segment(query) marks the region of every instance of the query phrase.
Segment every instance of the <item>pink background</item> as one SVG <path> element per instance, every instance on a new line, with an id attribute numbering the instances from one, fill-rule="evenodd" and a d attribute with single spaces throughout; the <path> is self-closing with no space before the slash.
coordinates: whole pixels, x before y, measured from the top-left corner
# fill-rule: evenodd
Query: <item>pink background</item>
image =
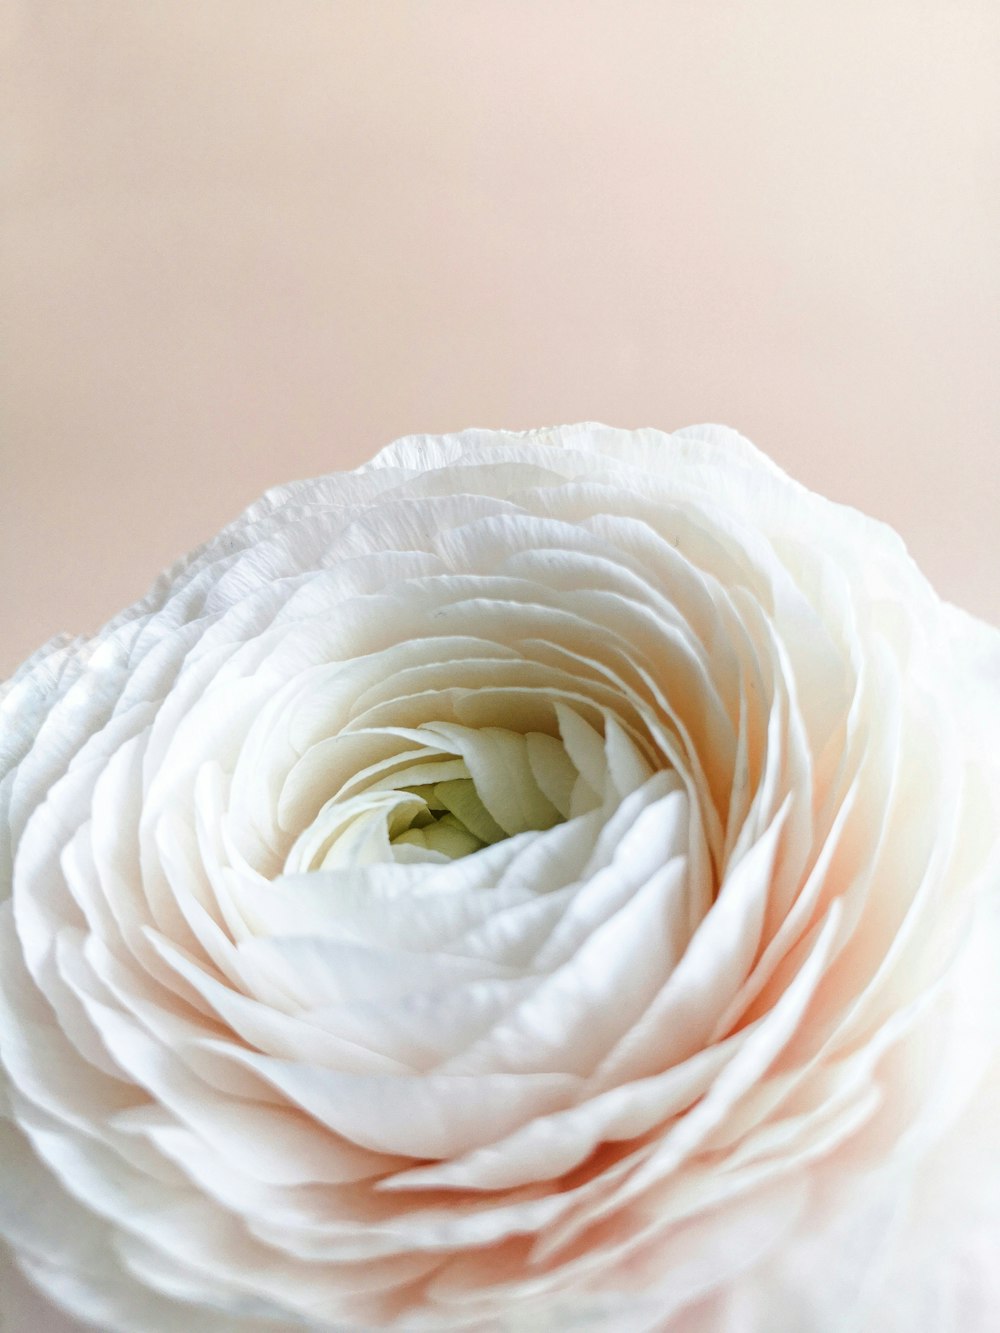
<path id="1" fill-rule="evenodd" d="M 893 522 L 944 594 L 1000 622 L 1000 186 L 1000 7 L 992 0 L 745 0 L 573 0 L 377 3 L 373 0 L 8 0 L 0 21 L 3 196 L 0 543 L 0 675 L 58 630 L 89 631 L 143 592 L 162 565 L 211 534 L 271 483 L 355 464 L 397 435 L 474 425 L 524 427 L 590 418 L 627 426 L 723 421 L 740 428 L 809 485 Z M 25 1295 L 16 1328 L 63 1328 Z"/>
<path id="2" fill-rule="evenodd" d="M 709 419 L 736 425 L 809 485 L 891 521 L 945 595 L 1000 621 L 1000 188 L 1000 8 L 994 1 L 723 0 L 494 0 L 376 3 L 371 0 L 8 0 L 3 19 L 3 318 L 0 675 L 57 630 L 89 631 L 143 592 L 162 565 L 211 534 L 269 484 L 355 464 L 397 435 L 475 425 L 523 427 L 584 419 L 669 428 Z"/>

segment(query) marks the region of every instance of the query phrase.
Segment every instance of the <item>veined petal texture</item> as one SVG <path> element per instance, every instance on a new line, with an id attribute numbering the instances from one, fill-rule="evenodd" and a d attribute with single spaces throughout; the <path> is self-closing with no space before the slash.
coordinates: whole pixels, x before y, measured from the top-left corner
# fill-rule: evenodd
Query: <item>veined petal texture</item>
<path id="1" fill-rule="evenodd" d="M 519 433 L 481 430 L 396 441 L 363 468 L 274 489 L 92 638 L 61 639 L 38 651 L 0 691 L 0 1233 L 8 1269 L 0 1311 L 26 1327 L 25 1280 L 80 1326 L 131 1333 L 387 1329 L 495 1333 L 590 1329 L 618 1333 L 989 1333 L 1000 1325 L 1000 931 L 1000 633 L 940 602 L 890 529 L 801 488 L 736 432 L 708 425 L 668 434 L 587 424 Z"/>

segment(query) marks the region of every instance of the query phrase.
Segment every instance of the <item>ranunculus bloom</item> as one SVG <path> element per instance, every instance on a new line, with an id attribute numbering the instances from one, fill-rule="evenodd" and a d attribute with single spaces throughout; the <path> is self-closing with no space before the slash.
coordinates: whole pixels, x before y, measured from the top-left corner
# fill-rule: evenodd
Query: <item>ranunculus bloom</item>
<path id="1" fill-rule="evenodd" d="M 92 639 L 55 642 L 22 667 L 3 695 L 0 812 L 4 841 L 0 919 L 0 1230 L 16 1263 L 55 1303 L 103 1330 L 538 1330 L 927 1331 L 1000 1328 L 996 1046 L 1000 635 L 940 602 L 887 528 L 801 489 L 734 433 L 711 427 L 665 435 L 586 425 L 518 434 L 482 432 L 399 441 L 362 470 L 276 489 Z"/>

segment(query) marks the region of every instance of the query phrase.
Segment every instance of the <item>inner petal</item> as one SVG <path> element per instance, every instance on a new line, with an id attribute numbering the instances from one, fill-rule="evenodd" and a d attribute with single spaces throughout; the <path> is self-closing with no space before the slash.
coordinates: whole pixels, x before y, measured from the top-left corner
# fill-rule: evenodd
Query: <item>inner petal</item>
<path id="1" fill-rule="evenodd" d="M 492 725 L 467 726 L 451 721 L 429 721 L 406 731 L 403 753 L 370 765 L 364 782 L 354 782 L 336 792 L 296 836 L 285 860 L 285 874 L 353 868 L 380 862 L 442 862 L 465 857 L 514 835 L 543 831 L 621 798 L 623 772 L 635 780 L 626 786 L 639 785 L 651 772 L 634 741 L 609 716 L 604 736 L 562 701 L 556 707 L 559 735 Z"/>

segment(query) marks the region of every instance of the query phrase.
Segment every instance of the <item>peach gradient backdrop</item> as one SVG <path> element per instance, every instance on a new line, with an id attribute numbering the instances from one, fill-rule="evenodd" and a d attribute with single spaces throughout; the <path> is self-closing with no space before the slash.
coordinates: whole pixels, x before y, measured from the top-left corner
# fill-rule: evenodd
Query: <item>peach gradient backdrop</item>
<path id="1" fill-rule="evenodd" d="M 89 631 L 144 591 L 161 566 L 208 536 L 270 484 L 357 463 L 397 435 L 475 425 L 521 427 L 590 418 L 628 426 L 723 421 L 742 429 L 809 485 L 891 521 L 945 595 L 1000 621 L 1000 193 L 1000 5 L 968 1 L 605 0 L 412 0 L 8 0 L 2 20 L 3 316 L 0 675 L 57 630 Z"/>
<path id="2" fill-rule="evenodd" d="M 628 426 L 720 420 L 741 428 L 808 484 L 893 522 L 944 594 L 1000 621 L 1000 94 L 1000 9 L 995 0 L 661 0 L 411 0 L 8 0 L 0 20 L 2 142 L 0 676 L 57 630 L 90 631 L 145 589 L 162 565 L 210 535 L 269 484 L 356 463 L 399 434 L 481 425 L 520 427 L 591 418 Z M 16 1332 L 69 1328 L 22 1293 Z"/>

